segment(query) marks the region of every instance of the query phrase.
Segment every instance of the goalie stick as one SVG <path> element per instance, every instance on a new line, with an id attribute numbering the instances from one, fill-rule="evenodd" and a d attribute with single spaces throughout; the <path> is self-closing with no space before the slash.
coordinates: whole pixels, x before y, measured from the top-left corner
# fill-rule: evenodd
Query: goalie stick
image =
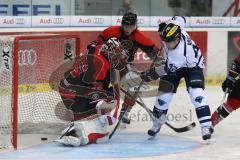
<path id="1" fill-rule="evenodd" d="M 67 135 L 68 132 L 69 134 L 70 129 L 72 129 L 74 125 L 73 121 L 71 121 L 70 124 L 66 130 L 64 130 L 61 136 L 55 140 L 54 141 L 54 142 L 58 142 L 60 140 L 65 136 Z"/>
<path id="2" fill-rule="evenodd" d="M 153 119 L 153 115 L 151 110 L 150 109 L 146 107 L 145 103 L 143 101 L 140 96 L 137 97 L 141 100 L 139 101 L 129 94 L 128 92 L 121 88 L 120 90 L 131 98 L 142 107 L 146 110 L 149 115 L 150 115 L 151 119 Z M 170 124 L 168 122 L 164 123 L 170 128 L 176 132 L 179 133 L 185 132 L 190 130 L 196 126 L 196 124 L 197 123 L 193 122 L 190 124 L 184 127 L 178 128 L 174 127 Z"/>

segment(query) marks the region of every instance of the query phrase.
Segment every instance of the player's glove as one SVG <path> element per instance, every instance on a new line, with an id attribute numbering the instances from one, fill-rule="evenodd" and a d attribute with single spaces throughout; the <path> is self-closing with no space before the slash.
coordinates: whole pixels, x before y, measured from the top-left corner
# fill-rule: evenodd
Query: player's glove
<path id="1" fill-rule="evenodd" d="M 164 50 L 161 48 L 157 53 L 156 51 L 156 56 L 154 60 L 154 64 L 156 68 L 157 67 L 160 66 L 165 65 L 166 61 L 166 60 L 163 55 L 164 55 Z"/>
<path id="2" fill-rule="evenodd" d="M 160 56 L 157 56 L 157 57 L 154 63 L 155 67 L 161 66 L 165 65 L 166 61 L 164 57 Z"/>
<path id="3" fill-rule="evenodd" d="M 222 90 L 225 92 L 227 89 L 228 87 L 228 91 L 226 92 L 231 93 L 233 89 L 235 86 L 236 78 L 235 80 L 232 76 L 228 76 L 224 82 L 222 84 Z"/>
<path id="4" fill-rule="evenodd" d="M 159 77 L 160 76 L 156 73 L 155 68 L 151 68 L 151 69 L 144 72 L 143 73 L 142 71 L 140 76 L 143 81 L 148 82 L 155 80 L 157 80 Z"/>

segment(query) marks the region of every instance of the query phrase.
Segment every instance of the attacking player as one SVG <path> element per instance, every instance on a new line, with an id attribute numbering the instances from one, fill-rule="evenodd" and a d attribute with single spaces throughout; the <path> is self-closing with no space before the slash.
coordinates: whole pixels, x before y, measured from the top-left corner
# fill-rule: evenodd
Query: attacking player
<path id="1" fill-rule="evenodd" d="M 81 56 L 78 63 L 75 64 L 70 70 L 66 72 L 60 83 L 59 91 L 65 107 L 73 113 L 73 121 L 69 125 L 62 133 L 62 135 L 56 142 L 69 146 L 78 146 L 96 142 L 98 140 L 108 135 L 109 130 L 109 126 L 115 123 L 119 106 L 119 92 L 118 83 L 115 70 L 122 70 L 126 65 L 127 56 L 119 41 L 115 38 L 111 38 L 102 45 L 96 45 L 94 53 Z M 110 112 L 115 109 L 113 116 Z"/>
<path id="2" fill-rule="evenodd" d="M 227 99 L 227 101 L 220 105 L 217 109 L 212 115 L 211 118 L 213 126 L 215 126 L 221 121 L 225 118 L 232 112 L 236 110 L 240 107 L 240 78 L 239 80 L 240 74 L 240 55 L 238 55 L 232 64 L 231 68 L 225 81 L 223 82 L 222 87 L 223 91 L 229 93 Z"/>
<path id="3" fill-rule="evenodd" d="M 88 48 L 90 52 L 94 52 L 96 46 L 105 42 L 111 37 L 115 37 L 120 40 L 121 44 L 123 45 L 126 52 L 128 56 L 128 70 L 124 73 L 127 73 L 134 68 L 132 64 L 131 63 L 134 59 L 135 54 L 138 49 L 140 49 L 146 53 L 152 60 L 158 55 L 160 60 L 161 58 L 159 48 L 155 45 L 153 41 L 144 35 L 137 27 L 137 15 L 133 13 L 129 12 L 128 12 L 123 15 L 121 23 L 121 26 L 112 26 L 105 29 L 98 37 L 97 41 L 93 41 L 88 47 Z M 128 117 L 129 113 L 131 109 L 134 105 L 136 103 L 132 99 L 125 95 L 124 102 L 122 105 L 121 114 L 125 113 L 123 119 L 122 117 L 122 122 L 126 124 L 130 124 L 130 120 Z M 155 62 L 159 62 L 158 60 Z"/>
<path id="4" fill-rule="evenodd" d="M 204 59 L 199 48 L 189 36 L 187 32 L 184 29 L 185 24 L 186 22 L 184 17 L 174 16 L 169 23 L 160 23 L 158 31 L 163 42 L 164 49 L 166 58 L 166 65 L 165 67 L 166 75 L 162 76 L 161 80 L 164 80 L 170 83 L 174 86 L 174 90 L 170 92 L 159 95 L 156 97 L 156 101 L 153 110 L 153 114 L 155 118 L 152 128 L 147 132 L 151 136 L 155 136 L 159 132 L 161 127 L 166 121 L 166 117 L 171 99 L 176 92 L 181 78 L 184 78 L 186 83 L 188 93 L 190 94 L 191 100 L 195 108 L 196 113 L 201 127 L 202 136 L 203 140 L 207 140 L 211 138 L 211 115 L 209 107 L 207 103 L 204 88 L 204 76 L 203 72 L 204 66 Z M 152 69 L 149 71 L 144 73 L 141 77 L 146 81 L 150 81 L 149 77 L 156 78 L 156 73 L 154 69 Z M 159 89 L 163 87 L 160 80 Z"/>

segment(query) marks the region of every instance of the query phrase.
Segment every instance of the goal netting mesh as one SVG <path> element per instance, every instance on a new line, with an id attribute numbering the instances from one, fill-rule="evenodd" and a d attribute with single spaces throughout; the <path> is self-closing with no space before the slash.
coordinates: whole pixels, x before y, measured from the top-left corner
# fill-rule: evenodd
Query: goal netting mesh
<path id="1" fill-rule="evenodd" d="M 10 145 L 13 143 L 14 147 L 16 147 L 13 141 L 14 137 L 14 125 L 18 126 L 17 127 L 18 134 L 25 133 L 39 133 L 52 134 L 59 133 L 65 126 L 67 122 L 68 113 L 64 107 L 57 89 L 58 84 L 64 73 L 69 67 L 62 67 L 66 64 L 71 65 L 74 61 L 74 59 L 78 50 L 79 44 L 78 38 L 67 35 L 52 35 L 42 34 L 44 35 L 4 36 L 0 37 L 0 118 L 0 145 Z M 15 124 L 14 119 L 17 115 L 17 124 Z M 14 92 L 14 83 L 15 85 L 15 91 L 17 85 L 17 91 Z M 17 104 L 14 108 L 14 99 Z M 15 60 L 19 61 L 14 65 Z"/>

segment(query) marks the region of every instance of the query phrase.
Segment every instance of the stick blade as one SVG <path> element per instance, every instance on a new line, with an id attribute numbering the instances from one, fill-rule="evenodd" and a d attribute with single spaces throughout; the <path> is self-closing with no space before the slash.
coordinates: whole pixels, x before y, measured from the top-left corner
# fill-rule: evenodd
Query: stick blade
<path id="1" fill-rule="evenodd" d="M 191 124 L 181 128 L 176 128 L 169 124 L 170 123 L 165 123 L 165 124 L 176 132 L 178 133 L 185 132 L 192 130 L 196 125 L 195 121 L 194 123 L 193 121 Z"/>

